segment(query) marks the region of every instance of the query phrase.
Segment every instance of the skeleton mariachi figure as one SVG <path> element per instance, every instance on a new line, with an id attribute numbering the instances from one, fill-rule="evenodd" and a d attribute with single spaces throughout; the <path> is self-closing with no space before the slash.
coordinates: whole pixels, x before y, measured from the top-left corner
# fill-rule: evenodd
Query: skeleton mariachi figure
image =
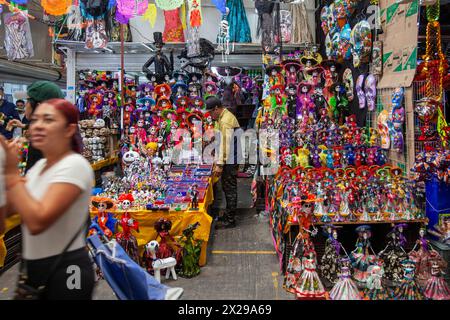
<path id="1" fill-rule="evenodd" d="M 97 215 L 93 218 L 93 222 L 98 226 L 103 234 L 110 240 L 115 232 L 117 221 L 114 217 L 112 213 L 107 211 L 108 210 L 114 207 L 114 203 L 112 199 L 101 197 L 95 197 L 91 199 L 91 203 L 97 210 Z M 91 228 L 89 232 L 89 236 L 95 231 Z"/>
<path id="2" fill-rule="evenodd" d="M 118 243 L 122 246 L 127 253 L 135 262 L 139 263 L 139 259 L 137 239 L 135 237 L 132 233 L 132 230 L 139 232 L 138 222 L 131 218 L 129 211 L 134 200 L 132 194 L 121 194 L 119 197 L 119 201 L 121 205 L 121 209 L 124 211 L 119 221 L 119 225 L 123 231 L 116 234 L 116 239 Z"/>

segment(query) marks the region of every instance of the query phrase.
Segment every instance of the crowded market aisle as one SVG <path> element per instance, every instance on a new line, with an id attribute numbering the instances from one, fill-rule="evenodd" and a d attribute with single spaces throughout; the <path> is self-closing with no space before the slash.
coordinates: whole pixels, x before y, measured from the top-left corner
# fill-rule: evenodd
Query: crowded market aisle
<path id="1" fill-rule="evenodd" d="M 183 300 L 221 300 L 225 299 L 242 300 L 293 300 L 295 296 L 285 291 L 282 286 L 284 277 L 280 271 L 279 262 L 271 238 L 267 217 L 256 215 L 256 210 L 251 207 L 251 198 L 250 189 L 251 179 L 238 179 L 238 201 L 237 226 L 231 229 L 213 230 L 212 239 L 209 246 L 207 264 L 202 268 L 199 276 L 190 279 L 179 277 L 176 281 L 172 279 L 162 282 L 167 285 L 184 288 Z M 18 274 L 18 265 L 16 265 L 0 276 L 0 300 L 8 300 L 13 298 Z M 93 299 L 98 300 L 106 300 L 117 299 L 113 292 L 105 280 L 96 283 Z"/>

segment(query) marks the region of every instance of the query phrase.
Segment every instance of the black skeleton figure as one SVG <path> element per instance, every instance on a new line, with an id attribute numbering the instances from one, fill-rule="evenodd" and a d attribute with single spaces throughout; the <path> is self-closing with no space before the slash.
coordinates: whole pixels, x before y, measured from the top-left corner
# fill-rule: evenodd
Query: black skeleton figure
<path id="1" fill-rule="evenodd" d="M 154 32 L 154 43 L 157 49 L 157 53 L 147 61 L 142 68 L 142 71 L 146 74 L 148 79 L 150 80 L 153 74 L 149 68 L 154 63 L 154 73 L 157 77 L 157 81 L 160 82 L 164 81 L 165 76 L 167 75 L 171 76 L 173 69 L 173 56 L 171 51 L 171 57 L 170 62 L 167 56 L 162 53 L 162 49 L 165 44 L 162 39 L 162 32 Z"/>

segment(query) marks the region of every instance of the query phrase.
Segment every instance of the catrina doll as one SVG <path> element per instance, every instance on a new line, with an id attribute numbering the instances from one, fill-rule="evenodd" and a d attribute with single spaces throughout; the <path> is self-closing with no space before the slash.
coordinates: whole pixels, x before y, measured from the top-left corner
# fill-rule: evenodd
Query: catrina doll
<path id="1" fill-rule="evenodd" d="M 120 203 L 122 211 L 124 211 L 120 219 L 119 225 L 123 231 L 116 233 L 116 239 L 118 243 L 122 246 L 127 253 L 135 262 L 139 263 L 138 245 L 137 242 L 136 237 L 132 234 L 132 230 L 139 232 L 138 222 L 131 218 L 129 211 L 134 201 L 134 197 L 130 194 L 121 194 L 118 199 Z"/>
<path id="2" fill-rule="evenodd" d="M 384 269 L 386 278 L 391 281 L 399 283 L 401 281 L 403 273 L 403 268 L 400 262 L 408 258 L 408 256 L 403 247 L 406 245 L 406 239 L 403 234 L 403 228 L 407 226 L 406 224 L 399 224 L 395 225 L 391 232 L 387 236 L 388 242 L 385 248 L 380 252 L 379 252 L 378 256 L 383 259 L 385 265 Z"/>
<path id="3" fill-rule="evenodd" d="M 327 237 L 325 244 L 325 251 L 321 259 L 320 270 L 321 276 L 325 279 L 331 284 L 335 284 L 338 280 L 338 274 L 340 267 L 339 262 L 342 256 L 342 253 L 347 254 L 344 248 L 338 239 L 337 229 L 342 227 L 329 224 L 323 227 Z"/>
<path id="4" fill-rule="evenodd" d="M 112 199 L 101 197 L 93 197 L 91 201 L 92 206 L 96 208 L 97 212 L 96 216 L 92 219 L 94 223 L 96 223 L 100 228 L 105 236 L 110 240 L 116 231 L 116 227 L 117 221 L 114 217 L 112 213 L 107 211 L 114 207 L 114 203 Z M 93 230 L 90 230 L 91 235 Z"/>
<path id="5" fill-rule="evenodd" d="M 373 250 L 369 240 L 371 236 L 371 230 L 370 226 L 366 225 L 358 226 L 355 231 L 358 232 L 358 239 L 356 243 L 356 248 L 350 253 L 350 257 L 354 268 L 354 279 L 360 282 L 367 282 L 368 273 L 367 271 L 369 266 L 373 264 L 376 256 Z M 370 253 L 369 249 L 371 250 L 373 254 Z"/>

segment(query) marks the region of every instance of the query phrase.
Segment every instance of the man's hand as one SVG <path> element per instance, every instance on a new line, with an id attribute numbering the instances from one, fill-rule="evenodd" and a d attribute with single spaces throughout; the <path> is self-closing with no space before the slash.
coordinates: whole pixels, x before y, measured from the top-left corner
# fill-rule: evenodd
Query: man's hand
<path id="1" fill-rule="evenodd" d="M 17 119 L 13 119 L 9 121 L 7 125 L 9 127 L 18 127 L 23 129 L 24 127 L 25 129 L 25 125 L 19 120 Z"/>

